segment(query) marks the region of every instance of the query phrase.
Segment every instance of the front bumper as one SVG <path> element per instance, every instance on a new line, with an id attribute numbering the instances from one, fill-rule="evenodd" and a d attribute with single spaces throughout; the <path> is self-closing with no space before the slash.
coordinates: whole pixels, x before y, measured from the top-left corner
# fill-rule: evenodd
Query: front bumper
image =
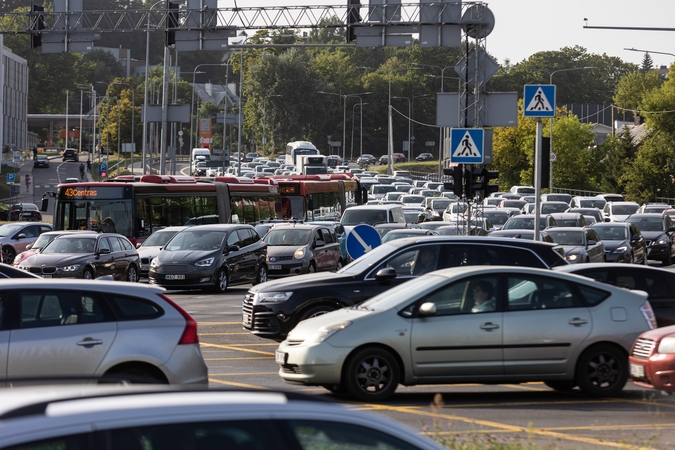
<path id="1" fill-rule="evenodd" d="M 644 371 L 644 376 L 636 375 L 631 369 L 631 378 L 636 385 L 646 388 L 660 390 L 668 392 L 675 392 L 675 354 L 663 354 L 655 353 L 646 360 L 630 356 L 629 361 L 632 370 L 634 366 L 642 366 Z"/>
<path id="2" fill-rule="evenodd" d="M 209 267 L 208 270 L 201 270 L 185 271 L 181 273 L 177 273 L 173 272 L 169 274 L 150 269 L 148 275 L 149 283 L 161 286 L 170 289 L 197 289 L 213 287 L 217 282 L 217 278 L 212 267 Z M 167 279 L 167 276 L 174 278 L 172 279 Z"/>
<path id="3" fill-rule="evenodd" d="M 625 252 L 619 253 L 609 252 L 605 252 L 605 254 L 606 262 L 623 263 L 630 263 L 630 254 Z"/>
<path id="4" fill-rule="evenodd" d="M 282 354 L 283 363 L 280 363 L 279 375 L 286 383 L 309 385 L 340 385 L 342 367 L 352 348 L 336 348 L 325 342 L 309 346 L 294 342 L 282 341 L 277 351 Z"/>
<path id="5" fill-rule="evenodd" d="M 292 260 L 274 261 L 267 261 L 268 271 L 268 278 L 280 278 L 308 273 L 309 266 L 308 261 L 303 260 L 291 259 Z"/>
<path id="6" fill-rule="evenodd" d="M 648 259 L 656 259 L 660 260 L 662 259 L 666 259 L 670 250 L 669 246 L 665 245 L 651 245 L 648 249 Z"/>
<path id="7" fill-rule="evenodd" d="M 294 309 L 287 302 L 273 303 L 258 305 L 253 305 L 253 295 L 247 292 L 242 305 L 242 324 L 244 329 L 259 337 L 277 340 L 283 340 L 293 327 L 293 315 Z"/>

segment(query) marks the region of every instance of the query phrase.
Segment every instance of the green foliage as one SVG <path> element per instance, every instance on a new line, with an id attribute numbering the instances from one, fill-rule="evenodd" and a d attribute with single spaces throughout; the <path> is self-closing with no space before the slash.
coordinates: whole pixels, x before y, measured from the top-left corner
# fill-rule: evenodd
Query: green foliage
<path id="1" fill-rule="evenodd" d="M 643 74 L 646 74 L 654 69 L 653 61 L 649 53 L 647 52 L 644 56 L 641 65 L 640 64 L 639 72 Z"/>
<path id="2" fill-rule="evenodd" d="M 561 188 L 591 190 L 596 190 L 597 186 L 592 181 L 591 163 L 593 159 L 592 154 L 595 150 L 593 141 L 595 134 L 589 124 L 581 124 L 577 116 L 569 115 L 560 117 L 553 121 L 553 151 L 557 154 L 557 159 L 553 166 L 553 185 Z"/>
<path id="3" fill-rule="evenodd" d="M 626 183 L 625 193 L 633 200 L 640 203 L 648 201 L 654 201 L 656 197 L 672 197 L 675 193 L 672 176 L 673 172 L 673 159 L 674 149 L 672 139 L 665 133 L 653 132 L 645 138 L 638 152 L 637 157 L 626 169 L 625 177 Z"/>
<path id="4" fill-rule="evenodd" d="M 657 71 L 650 71 L 646 73 L 642 73 L 637 71 L 633 71 L 621 77 L 616 87 L 613 99 L 616 105 L 624 109 L 633 110 L 639 109 L 644 97 L 651 91 L 657 88 L 663 84 L 663 80 L 658 75 Z"/>

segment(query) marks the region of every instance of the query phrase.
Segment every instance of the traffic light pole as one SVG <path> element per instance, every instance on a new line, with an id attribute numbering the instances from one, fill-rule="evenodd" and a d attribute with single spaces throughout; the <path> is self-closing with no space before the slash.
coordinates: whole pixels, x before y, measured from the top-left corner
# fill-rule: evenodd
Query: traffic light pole
<path id="1" fill-rule="evenodd" d="M 542 119 L 538 117 L 536 128 L 534 168 L 535 199 L 534 222 L 534 241 L 536 242 L 540 241 L 540 228 L 539 226 L 541 214 L 540 210 L 542 177 L 541 168 L 542 144 Z"/>

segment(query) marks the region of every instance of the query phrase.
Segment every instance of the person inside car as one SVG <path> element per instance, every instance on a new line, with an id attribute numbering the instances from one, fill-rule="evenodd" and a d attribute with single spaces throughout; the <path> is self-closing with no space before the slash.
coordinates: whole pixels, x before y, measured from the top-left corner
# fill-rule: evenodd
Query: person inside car
<path id="1" fill-rule="evenodd" d="M 474 305 L 471 311 L 472 313 L 487 312 L 494 311 L 496 307 L 496 301 L 493 296 L 493 288 L 491 283 L 487 281 L 481 280 L 474 285 L 473 292 Z"/>
<path id="2" fill-rule="evenodd" d="M 419 275 L 427 273 L 436 270 L 436 252 L 431 248 L 427 247 L 421 249 L 418 254 L 417 260 L 415 261 L 413 269 L 413 275 Z"/>

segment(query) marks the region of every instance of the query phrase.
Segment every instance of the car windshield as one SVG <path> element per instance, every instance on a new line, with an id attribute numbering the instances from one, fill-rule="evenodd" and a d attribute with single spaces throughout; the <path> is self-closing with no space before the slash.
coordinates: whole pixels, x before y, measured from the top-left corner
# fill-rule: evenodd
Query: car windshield
<path id="1" fill-rule="evenodd" d="M 451 202 L 452 201 L 445 199 L 441 199 L 443 200 L 433 200 L 431 203 L 431 208 L 435 210 L 440 211 L 444 210 L 448 207 Z"/>
<path id="2" fill-rule="evenodd" d="M 56 238 L 56 235 L 51 235 L 43 234 L 38 237 L 38 239 L 32 244 L 31 249 L 31 250 L 35 250 L 40 249 L 44 247 L 54 239 Z"/>
<path id="3" fill-rule="evenodd" d="M 344 213 L 341 221 L 343 225 L 347 226 L 358 225 L 364 223 L 372 225 L 378 223 L 382 223 L 387 221 L 385 210 L 355 209 L 347 209 Z"/>
<path id="4" fill-rule="evenodd" d="M 556 221 L 558 226 L 561 227 L 574 227 L 579 226 L 579 223 L 577 219 L 557 219 Z"/>
<path id="5" fill-rule="evenodd" d="M 558 203 L 554 204 L 542 204 L 541 207 L 541 213 L 544 214 L 561 213 L 566 211 L 569 207 L 570 206 L 564 203 L 556 204 Z"/>
<path id="6" fill-rule="evenodd" d="M 504 229 L 534 229 L 534 217 L 518 217 L 516 218 L 512 218 L 507 221 L 504 226 Z M 540 230 L 546 229 L 547 225 L 546 218 L 540 218 Z"/>
<path id="7" fill-rule="evenodd" d="M 420 236 L 422 234 L 415 232 L 399 232 L 393 233 L 386 233 L 382 239 L 382 243 L 397 239 L 412 237 Z"/>
<path id="8" fill-rule="evenodd" d="M 178 231 L 163 231 L 161 230 L 154 233 L 143 243 L 142 247 L 161 247 L 165 245 Z"/>
<path id="9" fill-rule="evenodd" d="M 550 229 L 552 230 L 547 230 L 547 234 L 553 239 L 555 243 L 562 245 L 582 245 L 584 244 L 583 240 L 584 232 L 566 231 L 558 231 L 554 229 Z"/>
<path id="10" fill-rule="evenodd" d="M 165 250 L 172 251 L 197 250 L 215 250 L 221 248 L 226 234 L 224 231 L 196 230 L 184 230 L 184 231 L 177 233 L 165 248 Z"/>
<path id="11" fill-rule="evenodd" d="M 385 243 L 366 253 L 349 264 L 337 273 L 350 274 L 359 274 L 365 271 L 372 266 L 376 265 L 384 258 L 398 249 L 398 245 L 391 243 Z"/>
<path id="12" fill-rule="evenodd" d="M 660 231 L 665 231 L 664 225 L 664 221 L 660 218 L 653 219 L 643 218 L 629 218 L 626 222 L 635 224 L 639 228 L 641 232 Z"/>
<path id="13" fill-rule="evenodd" d="M 42 250 L 42 254 L 60 254 L 65 253 L 69 254 L 76 253 L 94 253 L 96 244 L 96 238 L 72 237 L 62 237 L 54 240 Z"/>
<path id="14" fill-rule="evenodd" d="M 312 234 L 312 230 L 306 229 L 307 230 L 293 229 L 271 229 L 265 236 L 263 240 L 270 246 L 303 246 L 308 244 Z"/>
<path id="15" fill-rule="evenodd" d="M 627 215 L 634 214 L 637 210 L 640 207 L 637 205 L 614 205 L 612 208 L 612 214 L 617 215 Z"/>
<path id="16" fill-rule="evenodd" d="M 627 237 L 627 229 L 624 227 L 615 227 L 604 226 L 600 227 L 593 227 L 593 228 L 599 236 L 601 240 L 625 240 Z"/>
<path id="17" fill-rule="evenodd" d="M 602 209 L 606 203 L 606 201 L 602 199 L 583 199 L 579 201 L 579 206 L 585 208 L 595 208 Z"/>
<path id="18" fill-rule="evenodd" d="M 509 218 L 508 214 L 501 213 L 499 214 L 492 214 L 484 213 L 483 216 L 488 219 L 495 225 L 504 225 Z"/>
<path id="19" fill-rule="evenodd" d="M 462 203 L 452 203 L 447 207 L 446 212 L 453 214 L 455 214 L 466 211 L 467 205 Z"/>
<path id="20" fill-rule="evenodd" d="M 406 196 L 402 196 L 399 200 L 404 203 L 415 203 L 420 204 L 424 201 L 425 197 L 420 195 L 404 195 Z"/>

